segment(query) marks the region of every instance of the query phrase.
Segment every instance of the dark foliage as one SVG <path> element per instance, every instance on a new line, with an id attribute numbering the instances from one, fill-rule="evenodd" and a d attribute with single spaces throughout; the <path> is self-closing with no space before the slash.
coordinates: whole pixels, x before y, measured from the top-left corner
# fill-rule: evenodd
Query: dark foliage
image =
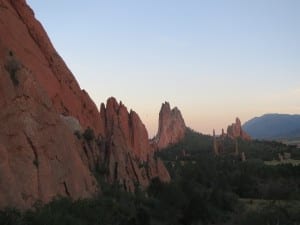
<path id="1" fill-rule="evenodd" d="M 73 132 L 75 133 L 74 134 L 77 138 L 79 141 L 81 138 L 81 132 L 77 130 Z"/>
<path id="2" fill-rule="evenodd" d="M 33 164 L 36 165 L 34 166 L 38 168 L 39 167 L 39 163 L 38 159 L 34 159 L 33 162 Z"/>
<path id="3" fill-rule="evenodd" d="M 236 217 L 236 219 L 235 224 L 244 225 L 264 224 L 273 225 L 296 225 L 300 224 L 300 210 L 288 204 L 286 205 L 279 205 L 274 202 L 270 202 L 270 203 L 259 209 L 247 211 L 240 215 Z"/>
<path id="4" fill-rule="evenodd" d="M 13 53 L 11 51 L 10 53 L 10 59 L 6 62 L 5 67 L 6 71 L 10 74 L 10 77 L 14 85 L 14 86 L 18 86 L 19 84 L 18 76 L 17 72 L 21 69 L 21 64 L 13 57 Z"/>
<path id="5" fill-rule="evenodd" d="M 89 142 L 95 139 L 95 135 L 93 129 L 92 130 L 89 126 L 84 132 L 83 135 L 84 139 Z"/>

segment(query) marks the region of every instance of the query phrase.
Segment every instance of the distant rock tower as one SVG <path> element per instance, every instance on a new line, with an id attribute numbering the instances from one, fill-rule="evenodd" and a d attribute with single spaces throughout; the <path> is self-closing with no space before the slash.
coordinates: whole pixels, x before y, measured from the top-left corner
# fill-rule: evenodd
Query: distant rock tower
<path id="1" fill-rule="evenodd" d="M 160 150 L 169 146 L 177 143 L 183 139 L 187 130 L 184 120 L 180 111 L 176 106 L 172 110 L 169 103 L 167 102 L 166 102 L 162 104 L 161 109 L 159 115 L 159 125 L 157 134 L 152 142 L 152 146 L 153 144 L 157 150 Z"/>
<path id="2" fill-rule="evenodd" d="M 236 118 L 236 119 L 235 123 L 232 123 L 232 124 L 228 126 L 227 131 L 227 136 L 234 139 L 236 138 L 240 138 L 247 141 L 251 140 L 251 137 L 243 130 L 241 126 L 241 122 L 239 118 Z"/>
<path id="3" fill-rule="evenodd" d="M 222 138 L 224 138 L 226 134 L 225 133 L 223 127 L 222 129 L 222 135 L 221 133 Z"/>
<path id="4" fill-rule="evenodd" d="M 213 130 L 213 150 L 215 155 L 219 155 L 218 146 L 216 137 L 215 132 L 215 130 Z"/>

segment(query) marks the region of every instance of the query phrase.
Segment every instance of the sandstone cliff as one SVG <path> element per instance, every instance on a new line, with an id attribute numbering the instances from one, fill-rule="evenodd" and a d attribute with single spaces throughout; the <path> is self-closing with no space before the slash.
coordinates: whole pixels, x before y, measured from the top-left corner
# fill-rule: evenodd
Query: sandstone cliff
<path id="1" fill-rule="evenodd" d="M 1 123 L 0 130 L 0 207 L 11 206 L 22 208 L 28 208 L 37 201 L 47 202 L 57 195 L 66 196 L 71 196 L 75 198 L 92 196 L 96 189 L 96 182 L 90 171 L 82 161 L 79 154 L 80 148 L 75 139 L 73 133 L 64 122 L 61 114 L 72 116 L 83 115 L 80 117 L 83 127 L 92 123 L 81 111 L 83 102 L 90 107 L 95 107 L 81 90 L 73 77 L 55 51 L 41 26 L 34 18 L 32 11 L 26 6 L 25 1 L 17 0 L 1 0 L 0 5 L 0 119 Z M 100 116 L 98 116 L 98 124 L 100 125 Z M 98 125 L 95 129 L 101 130 Z"/>
<path id="2" fill-rule="evenodd" d="M 242 129 L 241 122 L 239 118 L 236 118 L 236 122 L 228 126 L 227 131 L 227 133 L 228 137 L 233 138 L 240 138 L 244 140 L 251 140 L 251 137 Z"/>
<path id="3" fill-rule="evenodd" d="M 166 103 L 163 103 L 159 114 L 159 123 L 158 132 L 154 139 L 152 140 L 152 144 L 155 148 L 159 150 L 165 148 L 170 145 L 178 142 L 184 137 L 186 130 L 186 126 L 183 118 L 178 108 L 176 107 L 172 109 L 171 110 L 170 105 L 168 102 L 164 102 Z"/>
<path id="4" fill-rule="evenodd" d="M 151 178 L 158 176 L 164 181 L 169 181 L 169 174 L 160 160 L 154 158 L 148 142 L 147 131 L 136 113 L 132 112 L 128 113 L 126 107 L 112 99 L 107 102 L 107 106 L 101 108 L 101 114 L 86 92 L 80 88 L 74 77 L 53 47 L 46 33 L 40 24 L 34 17 L 32 10 L 27 6 L 25 0 L 0 0 L 0 146 L 0 208 L 8 206 L 23 208 L 31 207 L 38 200 L 44 203 L 59 195 L 75 198 L 91 197 L 98 190 L 94 172 L 103 165 L 106 170 L 103 175 L 108 181 L 122 183 L 127 190 L 133 190 L 134 184 L 146 186 Z"/>

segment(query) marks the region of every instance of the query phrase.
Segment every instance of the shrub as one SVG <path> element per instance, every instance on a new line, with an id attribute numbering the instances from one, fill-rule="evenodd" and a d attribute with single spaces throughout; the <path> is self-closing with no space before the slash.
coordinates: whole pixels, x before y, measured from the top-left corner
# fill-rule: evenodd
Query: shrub
<path id="1" fill-rule="evenodd" d="M 3 211 L 0 212 L 0 224 L 11 225 L 21 225 L 22 223 L 22 221 L 21 212 L 16 209 L 15 209 L 8 208 Z"/>
<path id="2" fill-rule="evenodd" d="M 95 135 L 93 129 L 92 130 L 89 126 L 84 132 L 83 135 L 84 139 L 89 142 L 95 139 Z"/>
<path id="3" fill-rule="evenodd" d="M 80 131 L 76 130 L 75 132 L 74 130 L 74 134 L 77 138 L 78 139 L 80 140 L 81 139 L 81 135 Z"/>
<path id="4" fill-rule="evenodd" d="M 19 81 L 17 76 L 17 72 L 21 69 L 21 65 L 16 59 L 11 56 L 11 59 L 8 60 L 5 66 L 6 71 L 10 74 L 10 77 L 14 85 L 17 86 L 19 85 Z"/>
<path id="5" fill-rule="evenodd" d="M 39 163 L 38 159 L 34 159 L 33 162 L 33 163 L 38 169 Z"/>

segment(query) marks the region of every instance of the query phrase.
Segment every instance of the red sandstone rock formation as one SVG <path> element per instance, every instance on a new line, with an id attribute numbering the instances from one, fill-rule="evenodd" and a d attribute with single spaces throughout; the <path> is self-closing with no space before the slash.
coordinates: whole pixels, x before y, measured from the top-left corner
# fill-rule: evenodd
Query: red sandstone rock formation
<path id="1" fill-rule="evenodd" d="M 244 140 L 251 140 L 251 137 L 244 131 L 243 130 L 241 126 L 241 123 L 239 118 L 236 118 L 236 122 L 231 125 L 229 125 L 227 129 L 227 133 L 228 137 L 233 138 L 240 138 Z"/>
<path id="2" fill-rule="evenodd" d="M 169 102 L 165 102 L 162 106 L 159 115 L 159 125 L 158 132 L 156 136 L 152 142 L 156 147 L 159 150 L 163 149 L 172 144 L 174 144 L 178 142 L 184 137 L 186 129 L 185 123 L 180 111 L 177 107 L 176 107 L 171 110 Z"/>
<path id="3" fill-rule="evenodd" d="M 34 76 L 40 86 L 45 90 L 53 104 L 57 112 L 66 115 L 72 116 L 78 119 L 80 123 L 84 128 L 91 127 L 98 133 L 102 132 L 103 130 L 98 111 L 96 106 L 85 91 L 81 90 L 76 80 L 62 59 L 58 54 L 52 45 L 45 31 L 39 22 L 35 19 L 33 11 L 27 5 L 25 0 L 0 0 L 1 18 L 2 23 L 0 23 L 1 41 L 2 45 L 6 47 L 7 51 L 11 51 L 23 62 L 21 62 Z"/>
<path id="4" fill-rule="evenodd" d="M 240 154 L 238 144 L 237 138 L 241 138 L 243 140 L 247 140 L 247 141 L 251 140 L 251 138 L 246 132 L 242 130 L 241 123 L 239 119 L 240 118 L 236 118 L 236 122 L 231 125 L 228 126 L 227 130 L 227 134 L 224 133 L 224 129 L 222 129 L 222 132 L 220 136 L 218 137 L 216 137 L 215 132 L 215 130 L 213 130 L 213 151 L 215 155 L 217 155 L 225 153 L 229 153 L 228 150 L 229 149 L 225 150 L 224 145 L 224 141 L 228 138 L 233 139 L 235 146 L 234 151 L 234 155 L 237 156 L 241 155 L 243 161 L 244 159 L 245 161 L 245 155 L 243 155 L 244 153 L 242 152 L 242 155 Z"/>
<path id="5" fill-rule="evenodd" d="M 51 101 L 45 91 L 36 80 L 34 75 L 22 64 L 16 69 L 10 69 L 12 65 L 10 60 L 16 60 L 8 54 L 6 61 L 1 58 L 0 79 L 0 105 L 1 109 L 0 114 L 0 122 L 1 120 L 0 132 L 0 207 L 11 206 L 22 208 L 28 208 L 37 201 L 47 202 L 57 195 L 66 196 L 71 196 L 75 198 L 92 196 L 96 189 L 96 182 L 89 170 L 82 161 L 79 154 L 80 148 L 74 137 L 73 133 L 65 124 L 59 115 L 55 110 Z M 6 52 L 0 43 L 0 53 Z"/>
<path id="6" fill-rule="evenodd" d="M 163 164 L 159 159 L 154 159 L 152 150 L 148 141 L 148 134 L 144 125 L 137 114 L 133 111 L 128 112 L 126 107 L 122 103 L 118 104 L 114 97 L 107 100 L 106 108 L 103 103 L 101 106 L 101 116 L 105 122 L 105 130 L 107 146 L 106 153 L 104 157 L 109 169 L 108 178 L 109 182 L 117 182 L 122 184 L 126 190 L 133 191 L 135 184 L 139 184 L 144 187 L 148 185 L 150 180 L 155 177 L 159 177 L 162 181 L 167 182 L 170 180 L 169 174 Z"/>
<path id="7" fill-rule="evenodd" d="M 147 131 L 136 113 L 132 112 L 128 113 L 125 106 L 117 104 L 114 99 L 109 100 L 106 107 L 102 106 L 101 114 L 86 92 L 81 89 L 73 76 L 53 47 L 40 23 L 35 19 L 32 11 L 26 4 L 26 0 L 0 0 L 0 137 L 0 208 L 8 206 L 23 208 L 31 207 L 38 200 L 44 203 L 49 201 L 57 195 L 79 198 L 91 197 L 97 190 L 95 179 L 91 172 L 98 166 L 104 164 L 109 168 L 107 176 L 111 182 L 121 182 L 126 190 L 133 190 L 134 182 L 143 186 L 148 185 L 150 179 L 157 176 L 167 182 L 170 178 L 168 172 L 160 160 L 155 160 L 148 143 Z M 73 133 L 81 134 L 89 127 L 93 130 L 95 136 L 93 140 L 78 139 Z"/>
<path id="8" fill-rule="evenodd" d="M 94 129 L 101 131 L 101 123 L 99 114 L 92 119 L 97 113 L 97 109 L 85 93 L 81 91 L 76 81 L 61 59 L 53 48 L 45 32 L 41 26 L 34 18 L 33 13 L 23 0 L 1 0 L 0 5 L 0 118 L 1 123 L 0 130 L 0 207 L 10 206 L 22 208 L 27 208 L 31 206 L 38 200 L 47 202 L 57 195 L 79 198 L 92 196 L 96 189 L 96 182 L 90 171 L 80 157 L 81 148 L 74 137 L 73 132 L 65 123 L 60 115 L 71 116 L 78 118 L 83 126 L 93 125 Z"/>

